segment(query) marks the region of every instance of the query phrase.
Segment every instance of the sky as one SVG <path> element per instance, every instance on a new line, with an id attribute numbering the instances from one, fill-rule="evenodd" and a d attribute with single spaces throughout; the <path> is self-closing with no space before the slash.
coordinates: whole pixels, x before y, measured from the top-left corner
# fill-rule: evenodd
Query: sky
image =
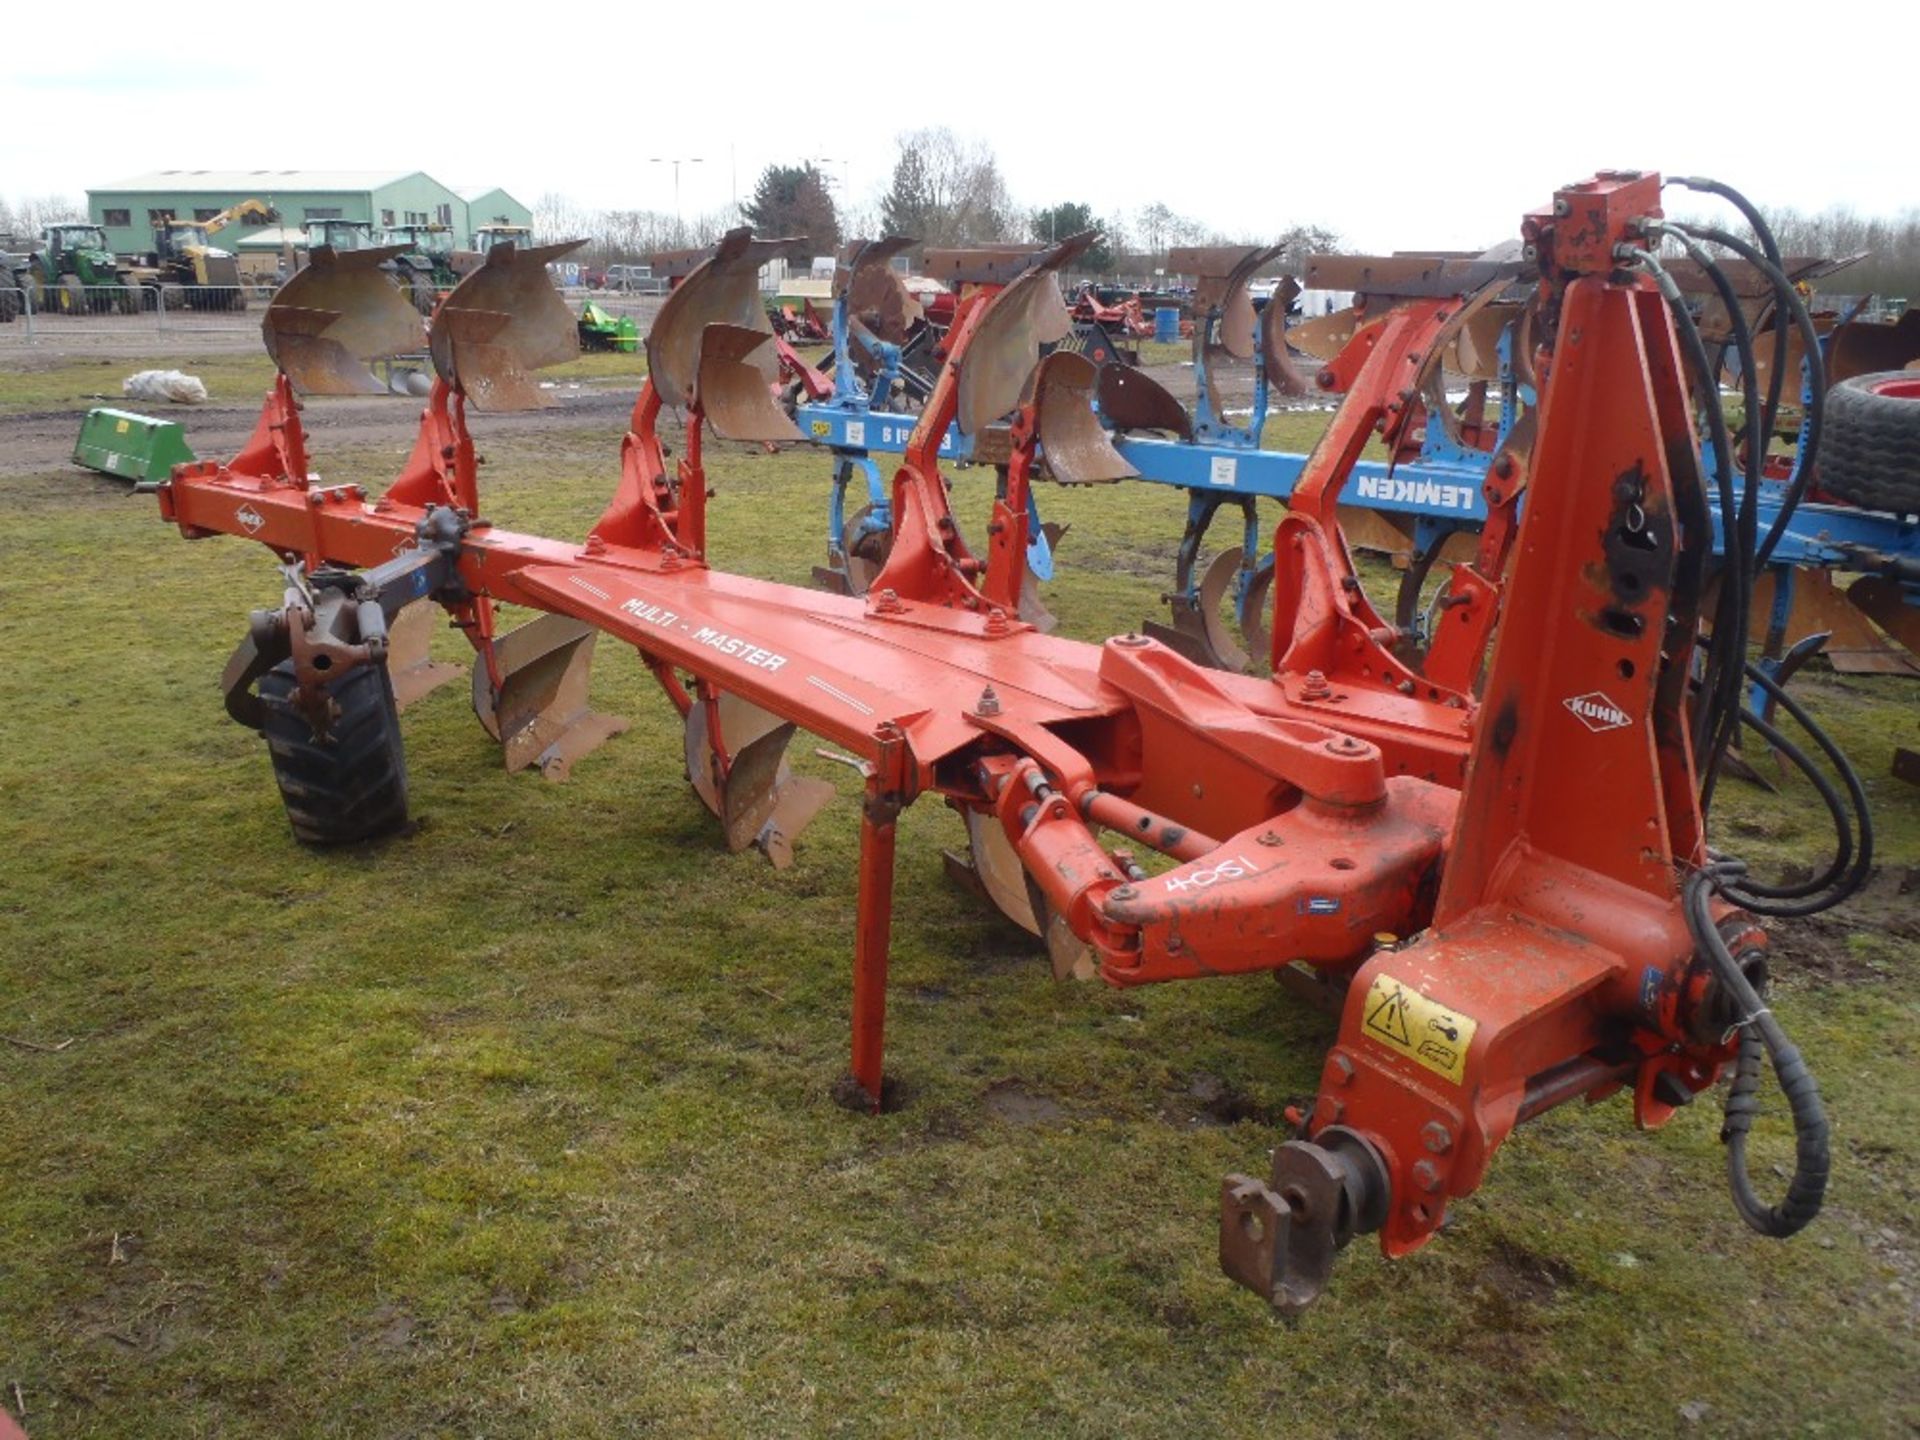
<path id="1" fill-rule="evenodd" d="M 992 147 L 1018 205 L 1087 201 L 1098 214 L 1130 214 L 1155 201 L 1237 239 L 1318 223 L 1361 250 L 1480 248 L 1506 237 L 1561 184 L 1609 167 L 1714 176 L 1765 204 L 1892 214 L 1920 206 L 1920 155 L 1893 70 L 1869 81 L 1861 61 L 1889 42 L 1909 50 L 1920 24 L 1905 1 L 1831 0 L 1817 12 L 1772 3 L 1634 6 L 1360 3 L 1351 8 L 970 0 L 938 6 L 726 3 L 431 6 L 427 11 L 348 0 L 258 10 L 258 23 L 155 26 L 150 4 L 88 4 L 87 33 L 129 41 L 4 48 L 0 89 L 0 196 L 74 195 L 153 168 L 419 169 L 454 187 L 500 184 L 529 204 L 557 192 L 588 208 L 674 210 L 673 157 L 680 157 L 680 210 L 691 218 L 747 196 L 764 165 L 813 158 L 855 205 L 872 210 L 888 181 L 898 132 L 941 124 Z M 1741 123 L 1743 103 L 1765 112 L 1765 123 Z"/>

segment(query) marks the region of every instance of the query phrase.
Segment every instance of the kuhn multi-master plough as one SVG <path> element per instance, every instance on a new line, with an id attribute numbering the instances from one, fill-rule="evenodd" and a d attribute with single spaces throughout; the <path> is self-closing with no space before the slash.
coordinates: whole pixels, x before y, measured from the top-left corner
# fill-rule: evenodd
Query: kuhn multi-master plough
<path id="1" fill-rule="evenodd" d="M 227 674 L 230 709 L 265 730 L 296 831 L 313 840 L 353 839 L 397 825 L 405 803 L 387 635 L 407 604 L 438 603 L 476 646 L 475 704 L 513 763 L 561 767 L 616 725 L 586 707 L 583 647 L 599 631 L 636 650 L 685 721 L 688 774 L 736 850 L 757 844 L 778 860 L 831 788 L 792 779 L 782 753 L 797 726 L 851 750 L 864 775 L 849 1097 L 879 1109 L 896 815 L 919 794 L 937 793 L 965 816 L 978 884 L 1005 913 L 1044 940 L 1056 968 L 1122 986 L 1312 965 L 1346 992 L 1316 1099 L 1263 1178 L 1226 1177 L 1219 1251 L 1228 1274 L 1292 1311 L 1321 1293 L 1339 1247 L 1369 1231 L 1396 1257 L 1425 1244 L 1516 1124 L 1569 1100 L 1627 1092 L 1637 1124 L 1654 1128 L 1733 1068 L 1725 1122 L 1736 1205 L 1758 1231 L 1786 1236 L 1813 1218 L 1826 1183 L 1826 1124 L 1812 1079 L 1761 999 L 1766 941 L 1754 914 L 1805 914 L 1859 881 L 1866 831 L 1814 882 L 1768 888 L 1707 849 L 1702 798 L 1740 708 L 1742 617 L 1699 640 L 1713 507 L 1736 505 L 1728 475 L 1704 475 L 1688 376 L 1699 338 L 1645 253 L 1662 194 L 1658 176 L 1608 171 L 1524 218 L 1525 254 L 1459 293 L 1409 298 L 1386 313 L 1274 536 L 1271 679 L 1222 673 L 1133 634 L 1092 646 L 1043 634 L 1017 618 L 1032 466 L 1053 422 L 1087 441 L 1085 359 L 1037 355 L 1062 268 L 1089 240 L 1066 240 L 954 319 L 945 364 L 893 483 L 894 544 L 864 598 L 783 586 L 717 569 L 709 557 L 701 431 L 760 441 L 792 435 L 769 390 L 775 364 L 752 272 L 757 243 L 738 235 L 676 289 L 657 318 L 613 502 L 583 542 L 504 532 L 483 518 L 464 412 L 537 400 L 530 370 L 569 352 L 574 325 L 541 273 L 556 250 L 496 251 L 438 307 L 429 345 L 439 377 L 412 463 L 382 496 L 310 478 L 295 393 L 365 389 L 367 356 L 418 347 L 418 316 L 351 256 L 320 253 L 270 307 L 266 336 L 282 371 L 252 444 L 231 463 L 182 466 L 160 493 L 163 514 L 189 536 L 251 535 L 287 562 L 288 603 L 257 620 Z M 1489 654 L 1478 684 L 1446 685 L 1408 668 L 1360 585 L 1334 515 L 1344 481 L 1376 430 L 1392 445 L 1437 358 L 1486 301 L 1524 271 L 1542 285 L 1531 365 L 1540 390 L 1530 447 L 1488 457 L 1489 545 L 1511 558 L 1455 580 L 1461 647 Z M 969 436 L 1010 415 L 1010 462 L 983 556 L 963 545 L 949 511 L 936 453 L 950 423 Z M 1743 1150 L 1767 1056 L 1789 1099 L 1799 1148 L 1785 1201 L 1769 1208 L 1748 1184 Z M 670 474 L 655 424 L 664 405 L 687 410 L 684 452 Z M 495 633 L 496 601 L 546 612 L 522 631 Z M 1716 395 L 1705 414 L 1726 456 Z"/>

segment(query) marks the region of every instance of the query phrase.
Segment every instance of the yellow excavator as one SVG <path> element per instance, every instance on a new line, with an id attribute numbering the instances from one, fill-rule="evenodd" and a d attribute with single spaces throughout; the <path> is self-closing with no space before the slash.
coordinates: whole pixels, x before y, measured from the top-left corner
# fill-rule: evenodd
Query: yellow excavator
<path id="1" fill-rule="evenodd" d="M 159 303 L 169 309 L 244 310 L 248 304 L 234 253 L 214 246 L 210 238 L 230 225 L 251 217 L 260 217 L 260 224 L 278 221 L 278 211 L 260 199 L 246 199 L 206 219 L 183 220 L 163 212 L 155 228 L 153 249 L 132 268 L 130 279 L 156 288 Z"/>

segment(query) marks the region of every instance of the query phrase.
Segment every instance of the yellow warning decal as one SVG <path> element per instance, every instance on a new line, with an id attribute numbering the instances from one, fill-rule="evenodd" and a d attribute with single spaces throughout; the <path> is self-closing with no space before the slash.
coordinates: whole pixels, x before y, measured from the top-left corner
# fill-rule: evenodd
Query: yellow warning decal
<path id="1" fill-rule="evenodd" d="M 1382 975 L 1373 980 L 1365 1001 L 1364 1031 L 1370 1039 L 1406 1056 L 1455 1084 L 1463 1084 L 1465 1056 L 1477 1029 L 1477 1020 L 1445 1008 L 1391 977 Z"/>
<path id="2" fill-rule="evenodd" d="M 116 425 L 116 433 L 126 433 L 130 427 L 130 422 L 124 419 L 120 419 Z"/>
<path id="3" fill-rule="evenodd" d="M 810 431 L 816 438 L 825 438 L 831 434 L 831 426 L 829 422 L 821 420 L 814 420 L 810 422 Z"/>

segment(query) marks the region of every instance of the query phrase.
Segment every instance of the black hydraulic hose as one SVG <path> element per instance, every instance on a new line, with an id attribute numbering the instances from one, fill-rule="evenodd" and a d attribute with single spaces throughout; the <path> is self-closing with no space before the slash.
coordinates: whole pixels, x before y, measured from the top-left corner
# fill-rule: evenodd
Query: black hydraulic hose
<path id="1" fill-rule="evenodd" d="M 1720 861 L 1701 868 L 1688 877 L 1683 888 L 1683 907 L 1696 943 L 1714 971 L 1737 1018 L 1732 1023 L 1741 1033 L 1733 1078 L 1725 1102 L 1722 1138 L 1727 1147 L 1729 1185 L 1736 1211 L 1757 1233 L 1783 1239 L 1803 1229 L 1820 1211 L 1830 1171 L 1830 1129 L 1814 1076 L 1727 946 L 1712 918 L 1709 901 L 1724 881 L 1736 881 L 1745 873 L 1738 861 Z M 1756 1193 L 1747 1167 L 1746 1140 L 1759 1110 L 1758 1091 L 1763 1053 L 1771 1062 L 1792 1115 L 1796 1144 L 1794 1169 L 1782 1201 L 1769 1207 Z"/>
<path id="2" fill-rule="evenodd" d="M 1635 249 L 1630 256 L 1653 276 L 1669 308 L 1691 364 L 1700 383 L 1714 451 L 1716 487 L 1719 495 L 1725 554 L 1730 573 L 1723 578 L 1703 685 L 1705 700 L 1695 720 L 1694 751 L 1702 782 L 1702 812 L 1709 806 L 1720 757 L 1731 742 L 1739 701 L 1740 659 L 1744 658 L 1751 580 L 1739 542 L 1739 516 L 1732 478 L 1731 444 L 1717 382 L 1705 344 L 1673 278 L 1650 252 Z"/>
<path id="3" fill-rule="evenodd" d="M 1726 184 L 1703 177 L 1670 177 L 1668 182 L 1702 193 L 1713 194 L 1725 199 L 1739 210 L 1757 237 L 1768 260 L 1776 267 L 1781 266 L 1781 254 L 1776 239 L 1761 213 L 1744 195 Z M 1777 297 L 1770 324 L 1774 337 L 1774 351 L 1764 414 L 1764 431 L 1770 444 L 1774 434 L 1784 381 L 1789 317 Z"/>
<path id="4" fill-rule="evenodd" d="M 1753 555 L 1757 533 L 1757 504 L 1766 447 L 1754 380 L 1754 349 L 1752 332 L 1741 309 L 1731 281 L 1710 252 L 1684 230 L 1658 221 L 1647 221 L 1648 232 L 1673 237 L 1711 280 L 1729 317 L 1735 348 L 1741 363 L 1741 379 L 1746 437 L 1746 451 L 1737 532 L 1726 533 L 1726 552 L 1744 557 Z M 1708 771 L 1703 786 L 1703 803 L 1710 807 L 1717 775 Z M 1712 732 L 1711 706 L 1700 718 L 1700 734 Z M 1751 562 L 1747 562 L 1747 604 L 1750 608 L 1754 571 Z M 1732 742 L 1734 725 L 1721 722 L 1727 733 L 1719 751 Z M 1726 651 L 1721 649 L 1718 665 L 1726 664 Z M 1743 615 L 1740 634 L 1744 636 L 1746 619 Z M 1696 755 L 1701 756 L 1704 747 L 1696 744 Z"/>
<path id="5" fill-rule="evenodd" d="M 1757 665 L 1746 665 L 1747 677 L 1767 692 L 1815 742 L 1828 760 L 1846 790 L 1858 825 L 1850 828 L 1836 815 L 1839 850 L 1853 848 L 1852 861 L 1833 888 L 1808 900 L 1799 897 L 1794 886 L 1773 887 L 1751 882 L 1727 887 L 1728 897 L 1752 912 L 1778 918 L 1795 918 L 1821 912 L 1838 904 L 1856 892 L 1870 874 L 1875 840 L 1869 800 L 1856 769 L 1824 729 L 1787 690 Z M 1816 771 L 1796 759 L 1797 747 L 1782 746 L 1782 753 L 1812 778 Z M 1858 847 L 1852 846 L 1848 829 L 1858 829 Z"/>
<path id="6" fill-rule="evenodd" d="M 1740 720 L 1805 776 L 1819 794 L 1833 822 L 1837 841 L 1836 853 L 1823 873 L 1801 882 L 1773 885 L 1744 881 L 1738 893 L 1744 907 L 1752 910 L 1755 896 L 1776 900 L 1798 899 L 1825 891 L 1845 875 L 1855 856 L 1854 824 L 1840 793 L 1803 750 L 1768 721 L 1743 707 Z M 1779 913 L 1769 908 L 1768 914 Z"/>
<path id="7" fill-rule="evenodd" d="M 1738 237 L 1712 227 L 1686 226 L 1693 236 L 1730 249 L 1761 270 L 1775 287 L 1778 304 L 1786 308 L 1801 335 L 1808 368 L 1809 399 L 1804 419 L 1801 461 L 1775 519 L 1755 552 L 1755 565 L 1764 567 L 1780 541 L 1810 482 L 1824 430 L 1826 371 L 1818 333 L 1800 296 L 1779 267 Z"/>
<path id="8" fill-rule="evenodd" d="M 1757 532 L 1757 496 L 1764 465 L 1768 431 L 1763 425 L 1754 385 L 1755 357 L 1753 333 L 1739 305 L 1734 286 L 1712 254 L 1682 228 L 1657 221 L 1648 221 L 1648 231 L 1675 239 L 1709 278 L 1729 316 L 1735 350 L 1740 360 L 1742 393 L 1747 435 L 1747 455 L 1741 504 L 1741 537 L 1747 551 L 1752 553 Z"/>

